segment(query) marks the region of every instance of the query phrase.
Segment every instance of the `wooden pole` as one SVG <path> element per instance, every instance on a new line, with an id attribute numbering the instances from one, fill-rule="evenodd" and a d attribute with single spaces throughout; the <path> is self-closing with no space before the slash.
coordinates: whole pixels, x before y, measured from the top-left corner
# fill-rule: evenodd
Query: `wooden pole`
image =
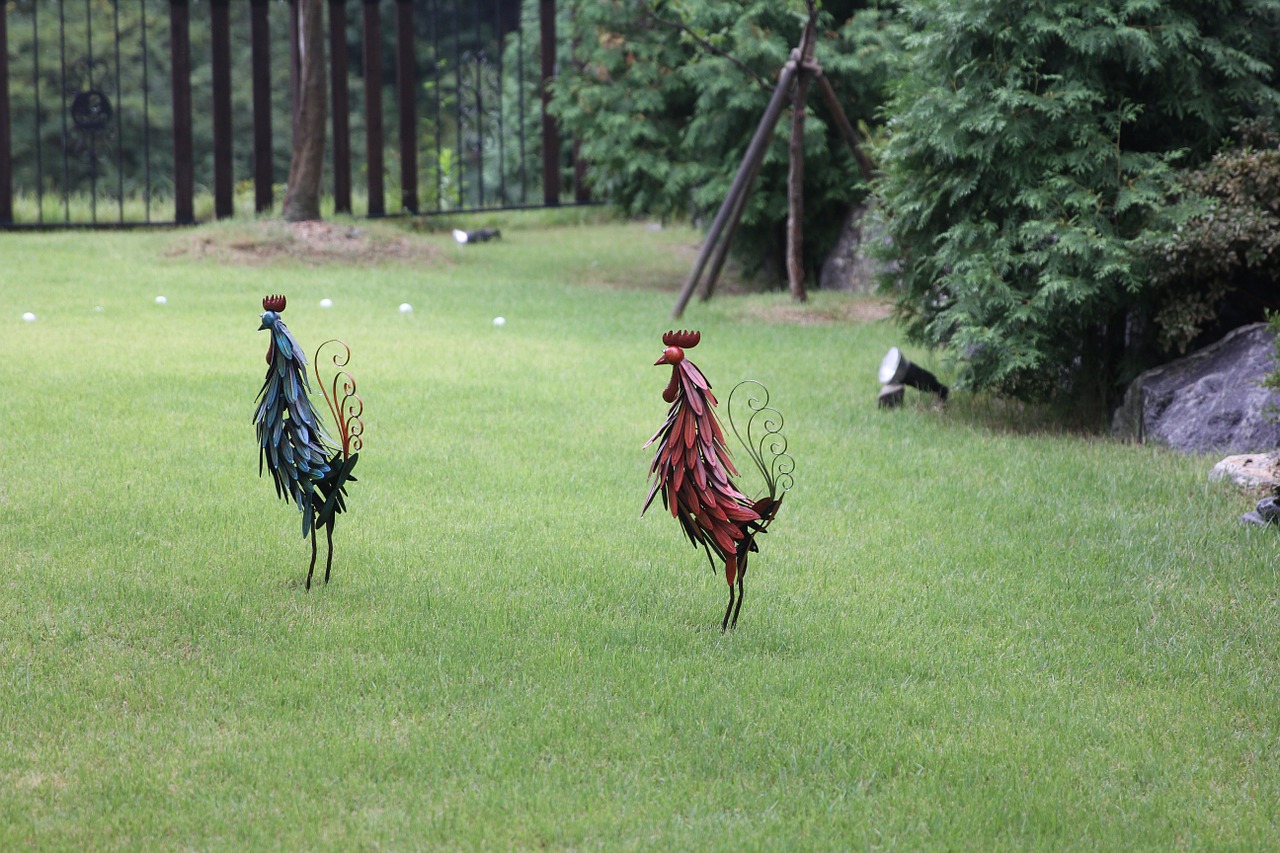
<path id="1" fill-rule="evenodd" d="M 873 180 L 874 167 L 869 157 L 862 151 L 858 137 L 853 127 L 841 105 L 830 82 L 824 75 L 820 66 L 813 64 L 809 70 L 818 84 L 819 90 L 841 133 L 853 155 L 864 180 L 869 183 Z"/>
<path id="2" fill-rule="evenodd" d="M 212 122 L 213 126 L 214 208 L 215 217 L 219 219 L 231 217 L 234 213 L 233 184 L 233 127 L 232 122 L 229 0 L 213 0 L 210 4 L 211 48 Z"/>
<path id="3" fill-rule="evenodd" d="M 719 242 L 711 258 L 709 270 L 703 284 L 700 296 L 701 301 L 708 301 L 713 294 L 726 261 L 738 226 L 750 196 L 750 192 L 744 191 L 738 195 L 735 206 L 731 212 L 722 238 Z M 756 160 L 745 183 L 746 187 L 753 186 L 759 173 L 763 157 Z"/>
<path id="4" fill-rule="evenodd" d="M 737 195 L 748 192 L 752 175 L 763 157 L 796 75 L 800 56 L 799 51 L 793 51 L 791 58 L 783 67 L 771 99 L 751 141 L 728 193 L 709 229 L 706 239 L 673 309 L 672 319 L 678 319 L 689 301 L 708 261 L 728 222 L 730 215 L 736 207 L 741 214 L 741 206 L 736 204 Z"/>
<path id="5" fill-rule="evenodd" d="M 378 0 L 363 0 L 362 7 L 363 26 L 362 59 L 364 67 L 364 85 L 366 118 L 366 156 L 368 204 L 367 215 L 371 217 L 380 217 L 385 215 L 382 91 L 383 83 L 381 23 Z"/>
<path id="6" fill-rule="evenodd" d="M 352 213 L 351 198 L 351 167 L 348 66 L 348 55 L 346 38 L 347 22 L 345 0 L 329 0 L 329 42 L 330 52 L 331 124 L 333 140 L 333 172 L 335 213 L 348 214 Z"/>
<path id="7" fill-rule="evenodd" d="M 804 302 L 808 299 L 804 283 L 803 246 L 803 189 L 804 167 L 804 131 L 806 104 L 811 73 L 806 67 L 806 63 L 812 66 L 815 37 L 815 14 L 810 4 L 810 17 L 803 34 L 801 50 L 802 54 L 801 70 L 792 94 L 792 116 L 789 149 L 787 237 L 786 244 L 786 263 L 789 288 L 794 301 Z"/>
<path id="8" fill-rule="evenodd" d="M 272 113 L 268 0 L 251 0 L 251 51 L 253 106 L 253 161 L 255 196 L 255 212 L 260 214 L 270 212 L 273 206 L 273 151 L 271 117 Z"/>
<path id="9" fill-rule="evenodd" d="M 182 224 L 194 224 L 194 208 L 193 204 L 194 184 L 191 79 L 188 0 L 170 0 L 171 90 L 172 94 L 174 162 L 174 198 L 175 222 Z"/>

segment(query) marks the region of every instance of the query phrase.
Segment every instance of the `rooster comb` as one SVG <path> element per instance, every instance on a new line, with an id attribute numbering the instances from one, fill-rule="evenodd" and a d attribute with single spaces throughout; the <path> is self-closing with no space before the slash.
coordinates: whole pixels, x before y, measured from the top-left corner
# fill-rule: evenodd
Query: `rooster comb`
<path id="1" fill-rule="evenodd" d="M 684 349 L 688 349 L 694 347 L 700 342 L 700 331 L 681 330 L 679 331 L 669 331 L 663 335 L 662 340 L 665 346 L 676 346 Z"/>
<path id="2" fill-rule="evenodd" d="M 278 295 L 269 295 L 264 297 L 262 302 L 264 310 L 279 313 L 285 310 L 287 300 L 284 295 L 276 294 Z"/>

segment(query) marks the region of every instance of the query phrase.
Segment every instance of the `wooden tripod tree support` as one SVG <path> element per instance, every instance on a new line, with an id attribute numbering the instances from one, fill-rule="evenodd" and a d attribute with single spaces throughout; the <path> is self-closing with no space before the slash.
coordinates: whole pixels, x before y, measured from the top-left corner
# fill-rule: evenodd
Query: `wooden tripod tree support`
<path id="1" fill-rule="evenodd" d="M 789 152 L 787 268 L 790 288 L 795 299 L 805 300 L 801 254 L 803 195 L 803 136 L 804 114 L 810 82 L 815 82 L 842 135 L 853 154 L 863 178 L 869 181 L 873 172 L 871 162 L 859 145 L 859 140 L 830 83 L 814 58 L 817 13 L 815 3 L 809 0 L 809 16 L 798 47 L 792 50 L 789 60 L 782 66 L 777 83 L 761 120 L 749 144 L 725 199 L 712 222 L 702 247 L 672 311 L 672 319 L 680 318 L 694 291 L 702 280 L 701 300 L 708 300 L 713 293 L 749 195 L 788 97 L 792 100 L 792 128 Z M 703 282 L 704 271 L 709 271 Z"/>

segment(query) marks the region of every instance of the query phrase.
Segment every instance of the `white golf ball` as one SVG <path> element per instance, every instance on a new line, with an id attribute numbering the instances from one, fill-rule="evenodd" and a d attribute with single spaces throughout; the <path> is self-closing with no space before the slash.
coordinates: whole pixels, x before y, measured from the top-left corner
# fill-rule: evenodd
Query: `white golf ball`
<path id="1" fill-rule="evenodd" d="M 161 295 L 155 298 L 156 304 L 162 305 L 167 304 L 167 300 L 165 296 Z"/>
<path id="2" fill-rule="evenodd" d="M 37 319 L 35 314 L 31 312 L 26 312 L 22 315 L 22 319 L 26 322 L 33 322 Z"/>
<path id="3" fill-rule="evenodd" d="M 406 314 L 413 312 L 413 307 L 408 303 L 402 303 L 399 307 L 399 311 Z"/>
<path id="4" fill-rule="evenodd" d="M 493 319 L 493 325 L 497 327 L 501 327 L 505 325 L 506 322 L 505 317 L 499 316 Z"/>
<path id="5" fill-rule="evenodd" d="M 105 311 L 104 307 L 99 305 L 100 306 L 95 306 L 94 311 L 96 313 L 101 313 Z"/>
<path id="6" fill-rule="evenodd" d="M 333 303 L 331 299 L 327 298 L 322 298 L 319 303 L 320 307 L 324 308 L 328 308 L 332 307 Z"/>

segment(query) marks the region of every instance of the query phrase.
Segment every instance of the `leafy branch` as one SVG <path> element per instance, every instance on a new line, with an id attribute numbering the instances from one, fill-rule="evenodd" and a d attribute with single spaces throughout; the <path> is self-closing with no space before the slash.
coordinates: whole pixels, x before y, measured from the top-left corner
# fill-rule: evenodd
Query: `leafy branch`
<path id="1" fill-rule="evenodd" d="M 770 83 L 743 62 L 727 52 L 719 48 L 707 39 L 679 20 L 669 20 L 659 16 L 648 2 L 640 2 L 639 7 L 648 20 L 679 32 L 691 39 L 708 52 L 728 60 L 740 69 L 754 81 L 760 87 L 767 90 L 771 88 Z"/>

